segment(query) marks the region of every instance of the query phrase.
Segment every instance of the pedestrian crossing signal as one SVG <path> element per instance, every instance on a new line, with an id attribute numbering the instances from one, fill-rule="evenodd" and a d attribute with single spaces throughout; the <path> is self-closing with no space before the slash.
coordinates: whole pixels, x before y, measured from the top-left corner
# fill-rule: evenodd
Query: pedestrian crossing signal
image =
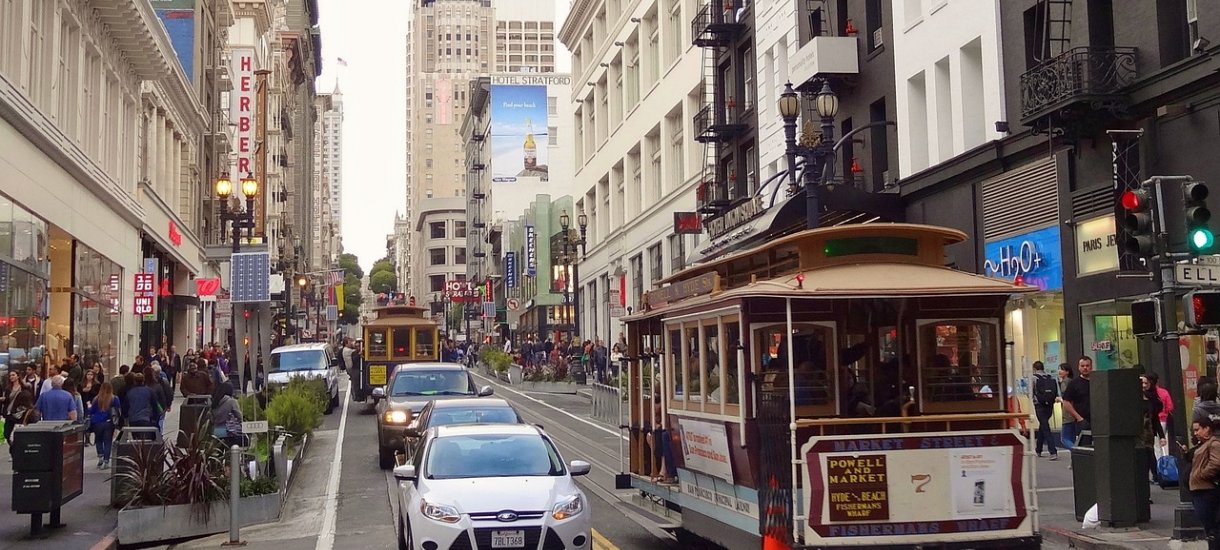
<path id="1" fill-rule="evenodd" d="M 1200 329 L 1220 327 L 1220 291 L 1212 290 L 1198 290 L 1186 294 L 1184 298 L 1185 319 L 1188 327 L 1194 329 Z"/>

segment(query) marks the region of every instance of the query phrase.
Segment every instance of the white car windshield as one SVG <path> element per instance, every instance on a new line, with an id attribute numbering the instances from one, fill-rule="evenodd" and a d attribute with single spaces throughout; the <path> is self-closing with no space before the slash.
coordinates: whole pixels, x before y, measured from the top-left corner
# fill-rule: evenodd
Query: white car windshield
<path id="1" fill-rule="evenodd" d="M 465 371 L 461 370 L 437 370 L 408 368 L 399 372 L 395 375 L 391 396 L 426 396 L 449 395 L 475 395 L 474 387 Z"/>
<path id="2" fill-rule="evenodd" d="M 321 350 L 302 350 L 272 354 L 269 372 L 276 372 L 312 370 L 324 370 L 328 368 L 325 353 Z"/>
<path id="3" fill-rule="evenodd" d="M 427 479 L 445 479 L 491 477 L 551 476 L 564 476 L 565 469 L 558 453 L 549 441 L 538 435 L 523 435 L 480 434 L 442 437 L 435 439 L 428 448 L 426 460 Z"/>
<path id="4" fill-rule="evenodd" d="M 516 413 L 511 407 L 494 407 L 466 408 L 449 407 L 435 410 L 431 413 L 427 427 L 461 424 L 492 423 L 519 423 Z"/>

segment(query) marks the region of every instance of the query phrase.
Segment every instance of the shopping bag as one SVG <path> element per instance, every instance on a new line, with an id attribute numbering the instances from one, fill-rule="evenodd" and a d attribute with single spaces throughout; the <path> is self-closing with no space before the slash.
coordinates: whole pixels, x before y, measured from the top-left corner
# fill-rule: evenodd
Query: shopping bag
<path id="1" fill-rule="evenodd" d="M 1082 529 L 1095 529 L 1100 527 L 1099 511 L 1098 504 L 1095 503 L 1085 514 L 1082 524 Z"/>
<path id="2" fill-rule="evenodd" d="M 1177 487 L 1179 482 L 1179 475 L 1176 458 L 1172 456 L 1163 456 L 1157 459 L 1157 470 L 1159 478 L 1159 485 L 1163 488 Z"/>

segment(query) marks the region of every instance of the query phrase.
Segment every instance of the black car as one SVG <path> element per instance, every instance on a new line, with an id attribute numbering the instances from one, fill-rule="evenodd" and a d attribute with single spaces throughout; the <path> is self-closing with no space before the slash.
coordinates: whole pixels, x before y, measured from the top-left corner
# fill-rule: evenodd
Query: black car
<path id="1" fill-rule="evenodd" d="M 402 363 L 393 368 L 386 388 L 375 388 L 372 395 L 379 400 L 375 408 L 377 412 L 379 463 L 382 469 L 390 469 L 395 463 L 394 453 L 403 448 L 403 431 L 429 402 L 489 396 L 494 392 L 490 386 L 477 387 L 473 378 L 463 365 L 451 363 Z"/>
<path id="2" fill-rule="evenodd" d="M 438 426 L 464 424 L 486 424 L 497 423 L 520 424 L 526 423 L 515 408 L 504 399 L 482 398 L 478 399 L 459 399 L 429 402 L 404 430 L 404 445 L 408 457 L 414 452 L 414 446 L 422 435 L 430 428 Z"/>

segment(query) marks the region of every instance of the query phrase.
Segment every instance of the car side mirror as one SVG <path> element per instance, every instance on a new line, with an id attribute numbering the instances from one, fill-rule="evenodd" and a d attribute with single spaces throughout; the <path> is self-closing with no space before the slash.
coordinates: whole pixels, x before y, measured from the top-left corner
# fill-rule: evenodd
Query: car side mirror
<path id="1" fill-rule="evenodd" d="M 382 387 L 378 387 L 373 389 L 371 395 L 375 398 L 384 398 L 386 395 L 385 389 Z"/>
<path id="2" fill-rule="evenodd" d="M 495 389 L 488 385 L 484 386 L 479 390 L 478 395 L 480 397 L 492 396 L 494 394 L 494 390 Z"/>
<path id="3" fill-rule="evenodd" d="M 420 436 L 418 424 L 415 422 L 413 422 L 404 428 L 404 436 L 409 437 L 418 437 Z"/>
<path id="4" fill-rule="evenodd" d="M 569 465 L 570 474 L 574 477 L 579 476 L 584 476 L 589 474 L 591 470 L 591 465 L 587 462 L 579 460 L 572 460 Z M 395 471 L 395 475 L 397 475 L 397 468 Z"/>
<path id="5" fill-rule="evenodd" d="M 416 469 L 414 464 L 403 464 L 405 465 L 396 466 L 393 470 L 393 474 L 396 479 L 402 481 L 413 481 L 417 478 Z"/>

